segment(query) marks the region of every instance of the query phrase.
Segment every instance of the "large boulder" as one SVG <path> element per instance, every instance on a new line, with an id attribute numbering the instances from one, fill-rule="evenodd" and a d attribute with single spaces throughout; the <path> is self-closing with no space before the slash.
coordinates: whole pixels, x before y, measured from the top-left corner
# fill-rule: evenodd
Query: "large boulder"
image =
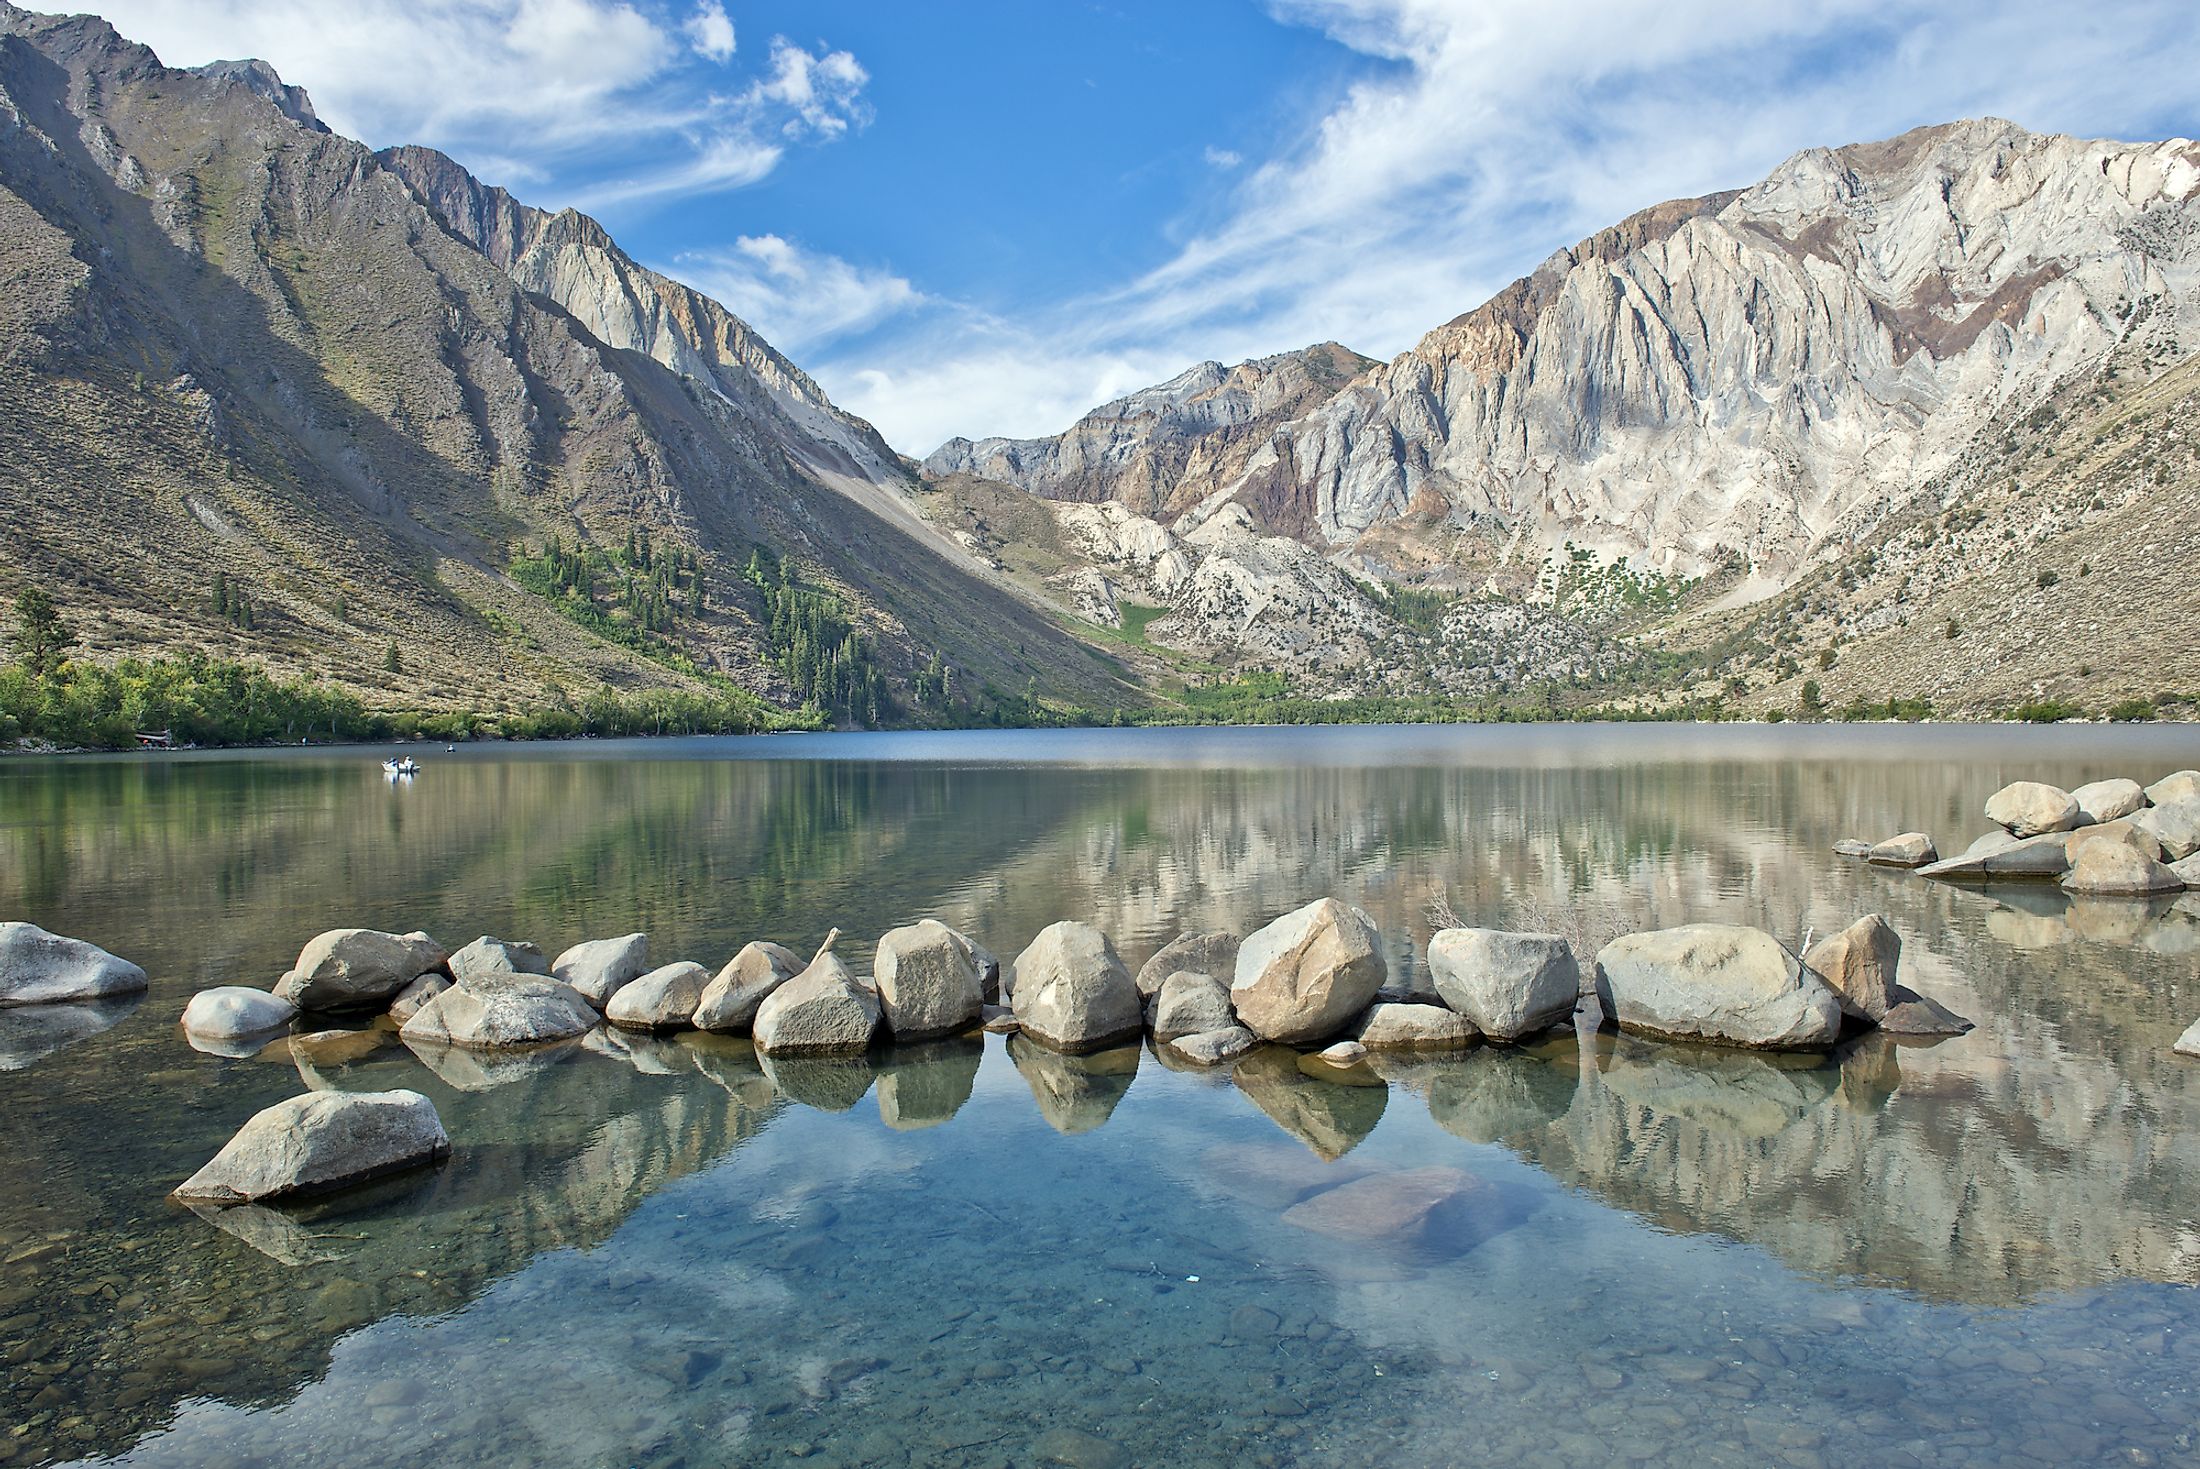
<path id="1" fill-rule="evenodd" d="M 584 941 L 562 951 L 549 965 L 550 974 L 575 989 L 601 1011 L 618 990 L 649 970 L 649 940 L 645 933 L 637 932 L 615 937 Z"/>
<path id="2" fill-rule="evenodd" d="M 1867 854 L 1867 860 L 1874 865 L 1910 868 L 1921 867 L 1936 861 L 1938 851 L 1929 835 L 1919 832 L 1910 832 L 1891 837 L 1873 846 Z"/>
<path id="3" fill-rule="evenodd" d="M 403 989 L 392 999 L 387 1014 L 400 1025 L 415 1015 L 431 1001 L 451 987 L 452 981 L 442 973 L 428 973 L 421 976 Z"/>
<path id="4" fill-rule="evenodd" d="M 2183 890 L 2185 883 L 2180 876 L 2151 855 L 2117 841 L 2097 841 L 2083 846 L 2061 884 L 2070 893 L 2097 896 L 2140 897 Z"/>
<path id="5" fill-rule="evenodd" d="M 1512 1043 L 1541 1032 L 1571 1015 L 1580 997 L 1580 972 L 1567 940 L 1553 935 L 1514 933 L 1485 929 L 1454 928 L 1440 931 L 1430 939 L 1428 958 L 1437 991 L 1446 1006 L 1464 1016 L 1489 1040 Z"/>
<path id="6" fill-rule="evenodd" d="M 2018 781 L 2005 786 L 1989 797 L 1984 809 L 1985 817 L 2019 838 L 2072 829 L 2081 822 L 2080 805 L 2068 791 L 2041 782 Z"/>
<path id="7" fill-rule="evenodd" d="M 1224 977 L 1234 975 L 1240 942 L 1236 934 L 1224 931 L 1203 931 L 1181 934 L 1157 951 L 1137 972 L 1135 982 L 1142 1002 L 1150 1004 L 1170 976 L 1182 972 Z"/>
<path id="8" fill-rule="evenodd" d="M 774 942 L 752 941 L 736 953 L 704 989 L 690 1022 L 698 1030 L 725 1033 L 748 1033 L 764 1000 L 804 968 L 800 955 Z"/>
<path id="9" fill-rule="evenodd" d="M 479 1049 L 538 1045 L 583 1035 L 600 1023 L 600 1016 L 584 997 L 569 986 L 546 976 L 490 973 L 456 984 L 432 999 L 401 1025 L 400 1034 L 404 1040 Z"/>
<path id="10" fill-rule="evenodd" d="M 2155 839 L 2173 862 L 2200 852 L 2200 796 L 2191 796 L 2158 803 L 2132 817 L 2133 826 Z"/>
<path id="11" fill-rule="evenodd" d="M 1088 923 L 1066 921 L 1053 924 L 1040 932 L 1014 962 L 1009 979 L 1010 998 L 1023 1035 L 1053 1049 L 1075 1053 L 1096 1051 L 1137 1037 L 1142 1029 L 1142 1009 L 1136 985 L 1105 934 Z"/>
<path id="12" fill-rule="evenodd" d="M 319 1193 L 339 1189 L 440 1160 L 450 1153 L 450 1143 L 430 1100 L 411 1090 L 382 1092 L 313 1092 L 278 1103 L 255 1114 L 214 1158 L 172 1193 L 178 1201 L 227 1205 Z"/>
<path id="13" fill-rule="evenodd" d="M 1948 880 L 1963 881 L 2007 878 L 2049 880 L 2058 879 L 2068 869 L 2070 833 L 2049 833 L 2020 840 L 1998 830 L 1979 839 L 1958 856 L 1926 864 L 1918 869 L 1920 875 Z"/>
<path id="14" fill-rule="evenodd" d="M 1003 967 L 997 957 L 971 937 L 950 928 L 949 933 L 966 954 L 971 964 L 979 975 L 982 1005 L 1001 1004 Z"/>
<path id="15" fill-rule="evenodd" d="M 1451 1052 L 1469 1049 L 1479 1037 L 1473 1021 L 1447 1007 L 1406 1002 L 1378 1003 L 1370 1006 L 1351 1029 L 1356 1043 L 1366 1051 L 1397 1052 Z"/>
<path id="16" fill-rule="evenodd" d="M 1963 1034 L 1973 1029 L 1973 1023 L 1932 999 L 1897 984 L 1890 993 L 1890 1005 L 1878 1025 L 1884 1034 L 1916 1039 L 1939 1038 Z"/>
<path id="17" fill-rule="evenodd" d="M 306 944 L 293 967 L 274 987 L 275 994 L 305 1011 L 335 1011 L 385 1008 L 394 996 L 422 974 L 445 967 L 449 954 L 426 933 L 396 934 L 351 927 L 323 932 Z"/>
<path id="18" fill-rule="evenodd" d="M 87 942 L 50 933 L 28 922 L 0 922 L 0 1006 L 10 1006 L 83 1001 L 144 992 L 148 987 L 146 971 Z"/>
<path id="19" fill-rule="evenodd" d="M 2134 814 L 2147 804 L 2146 792 L 2135 780 L 2116 778 L 2087 783 L 2072 789 L 2070 795 L 2079 805 L 2081 825 L 2114 821 Z"/>
<path id="20" fill-rule="evenodd" d="M 758 1052 L 798 1057 L 859 1053 L 869 1048 L 882 1016 L 877 996 L 859 984 L 843 962 L 829 951 L 829 945 L 799 974 L 776 988 L 759 1006 L 753 1022 L 753 1038 Z"/>
<path id="21" fill-rule="evenodd" d="M 2200 888 L 2200 854 L 2178 860 L 2169 864 L 2169 870 L 2175 875 L 2189 888 Z"/>
<path id="22" fill-rule="evenodd" d="M 2167 775 L 2146 788 L 2145 797 L 2150 804 L 2159 806 L 2200 797 L 2200 771 L 2186 769 Z"/>
<path id="23" fill-rule="evenodd" d="M 1897 977 L 1901 947 L 1900 938 L 1882 916 L 1871 913 L 1808 948 L 1803 963 L 1833 993 L 1844 1014 L 1876 1025 L 1886 1014 Z"/>
<path id="24" fill-rule="evenodd" d="M 983 1000 L 983 979 L 970 942 L 937 920 L 928 919 L 891 930 L 878 941 L 872 977 L 887 1026 L 897 1040 L 922 1040 L 963 1033 L 978 1024 Z"/>
<path id="25" fill-rule="evenodd" d="M 1230 1029 L 1237 1024 L 1227 984 L 1205 973 L 1179 972 L 1166 979 L 1152 999 L 1152 1032 L 1156 1042 L 1166 1043 L 1182 1037 Z"/>
<path id="26" fill-rule="evenodd" d="M 663 1030 L 689 1027 L 705 989 L 712 981 L 711 973 L 701 965 L 693 962 L 678 962 L 659 967 L 616 989 L 605 1010 L 605 1019 L 622 1028 L 641 1030 Z"/>
<path id="27" fill-rule="evenodd" d="M 1374 923 L 1364 912 L 1326 897 L 1283 916 L 1246 938 L 1240 948 L 1230 993 L 1240 1023 L 1266 1040 L 1298 1043 L 1334 1037 L 1368 1007 L 1388 975 Z"/>
<path id="28" fill-rule="evenodd" d="M 188 1003 L 182 1015 L 182 1028 L 189 1034 L 206 1038 L 225 1039 L 262 1034 L 288 1025 L 298 1012 L 295 1006 L 262 989 L 240 986 L 222 986 L 198 992 Z"/>
<path id="29" fill-rule="evenodd" d="M 1840 1031 L 1841 1007 L 1834 994 L 1772 935 L 1737 925 L 1699 924 L 1623 936 L 1606 945 L 1596 958 L 1595 986 L 1605 1014 L 1624 1030 L 1660 1038 L 1769 1049 L 1815 1049 L 1831 1045 Z"/>
<path id="30" fill-rule="evenodd" d="M 2074 863 L 2083 847 L 2094 842 L 2104 841 L 2122 844 L 2157 860 L 2162 858 L 2163 850 L 2159 842 L 2128 817 L 2077 828 L 2063 836 L 2065 851 Z"/>
<path id="31" fill-rule="evenodd" d="M 450 955 L 447 967 L 452 977 L 461 982 L 478 975 L 501 973 L 552 975 L 552 967 L 537 945 L 522 941 L 510 941 L 484 935 Z"/>

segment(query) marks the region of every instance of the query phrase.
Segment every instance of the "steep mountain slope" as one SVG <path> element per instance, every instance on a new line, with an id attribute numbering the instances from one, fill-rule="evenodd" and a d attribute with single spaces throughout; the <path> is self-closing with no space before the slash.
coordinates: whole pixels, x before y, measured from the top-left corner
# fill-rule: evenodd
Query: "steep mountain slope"
<path id="1" fill-rule="evenodd" d="M 868 425 L 840 413 L 809 380 L 716 303 L 634 266 L 590 219 L 530 210 L 430 154 L 377 155 L 322 128 L 303 95 L 256 62 L 174 71 L 94 18 L 46 18 L 0 4 L 0 462 L 0 593 L 31 580 L 54 588 L 100 656 L 195 646 L 340 678 L 384 705 L 526 705 L 598 683 L 683 685 L 716 674 L 790 704 L 802 695 L 786 624 L 742 570 L 790 556 L 885 677 L 889 696 L 935 656 L 958 669 L 963 690 L 1042 688 L 1096 701 L 1121 695 L 1117 674 L 1047 617 L 989 583 L 905 508 L 904 472 Z M 507 573 L 551 538 L 600 548 L 599 576 L 630 588 L 607 609 Z M 247 631 L 210 583 L 253 607 Z M 621 553 L 636 535 L 654 543 L 655 558 Z M 389 643 L 402 643 L 401 673 L 384 669 Z"/>

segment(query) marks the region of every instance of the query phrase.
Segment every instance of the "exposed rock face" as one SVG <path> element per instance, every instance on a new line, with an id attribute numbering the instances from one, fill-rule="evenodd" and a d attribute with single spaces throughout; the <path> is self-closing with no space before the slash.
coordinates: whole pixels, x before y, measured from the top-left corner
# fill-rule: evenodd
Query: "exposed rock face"
<path id="1" fill-rule="evenodd" d="M 599 1009 L 605 1008 L 618 989 L 648 971 L 649 945 L 647 934 L 638 932 L 616 937 L 584 941 L 561 951 L 548 968 L 552 975 L 575 989 Z"/>
<path id="2" fill-rule="evenodd" d="M 2185 859 L 2200 850 L 2200 795 L 2177 797 L 2139 812 L 2132 819 L 2134 826 L 2157 840 L 2172 861 Z"/>
<path id="3" fill-rule="evenodd" d="M 1023 1035 L 1055 1049 L 1070 1052 L 1091 1052 L 1137 1036 L 1142 1028 L 1142 1010 L 1136 986 L 1105 934 L 1089 924 L 1064 920 L 1044 929 L 1018 957 L 1012 967 L 1011 998 Z"/>
<path id="4" fill-rule="evenodd" d="M 2068 830 L 2078 825 L 2081 818 L 2080 804 L 2069 792 L 2040 782 L 2018 781 L 2001 788 L 1990 797 L 1983 810 L 1987 818 L 2019 838 Z"/>
<path id="5" fill-rule="evenodd" d="M 254 1115 L 206 1166 L 173 1191 L 177 1200 L 225 1205 L 327 1192 L 438 1161 L 450 1153 L 450 1144 L 431 1102 L 417 1092 L 400 1090 L 376 1093 L 314 1092 L 278 1103 Z"/>
<path id="6" fill-rule="evenodd" d="M 1934 862 L 1937 855 L 1932 839 L 1927 834 L 1914 832 L 1899 835 L 1876 844 L 1867 855 L 1869 862 L 1878 865 L 1901 867 L 1920 867 Z"/>
<path id="7" fill-rule="evenodd" d="M 434 997 L 401 1026 L 400 1035 L 406 1041 L 480 1049 L 539 1045 L 583 1035 L 601 1022 L 597 1011 L 575 989 L 548 977 L 489 972 L 455 985 Z"/>
<path id="8" fill-rule="evenodd" d="M 1465 1050 L 1473 1045 L 1478 1037 L 1475 1026 L 1468 1018 L 1445 1007 L 1411 1003 L 1378 1003 L 1370 1006 L 1353 1027 L 1354 1040 L 1367 1051 L 1444 1052 Z"/>
<path id="9" fill-rule="evenodd" d="M 298 1014 L 296 1007 L 266 991 L 242 986 L 223 986 L 196 993 L 183 1011 L 181 1023 L 187 1033 L 213 1038 L 230 1038 L 258 1034 L 286 1026 Z"/>
<path id="10" fill-rule="evenodd" d="M 539 947 L 530 942 L 505 940 L 484 935 L 449 956 L 448 969 L 453 978 L 462 982 L 477 975 L 508 973 L 551 975 L 552 969 Z"/>
<path id="11" fill-rule="evenodd" d="M 80 1002 L 143 992 L 148 988 L 148 977 L 140 967 L 84 941 L 55 935 L 26 922 L 0 922 L 0 1007 L 63 1002 Z"/>
<path id="12" fill-rule="evenodd" d="M 1466 1017 L 1481 1033 L 1493 1041 L 1513 1042 L 1547 1029 L 1572 1014 L 1580 996 L 1580 971 L 1569 944 L 1561 937 L 1478 929 L 1446 929 L 1432 936 L 1427 957 L 1437 990 L 1448 1007 Z"/>
<path id="13" fill-rule="evenodd" d="M 417 1013 L 431 1001 L 451 987 L 451 980 L 440 972 L 423 975 L 404 988 L 391 1002 L 388 1013 L 400 1025 Z"/>
<path id="14" fill-rule="evenodd" d="M 1810 947 L 1804 957 L 1805 967 L 1831 990 L 1844 1013 L 1875 1025 L 1885 1016 L 1898 975 L 1901 939 L 1879 914 L 1870 914 Z"/>
<path id="15" fill-rule="evenodd" d="M 2187 769 L 2169 774 L 2146 788 L 2145 793 L 2148 804 L 2159 806 L 2200 797 L 2200 771 Z"/>
<path id="16" fill-rule="evenodd" d="M 757 1009 L 752 1029 L 759 1052 L 798 1057 L 861 1053 L 870 1046 L 881 1020 L 878 997 L 858 983 L 844 963 L 831 953 L 823 953 L 797 976 L 776 987 Z"/>
<path id="17" fill-rule="evenodd" d="M 1172 1053 L 1198 1066 L 1210 1067 L 1222 1064 L 1248 1052 L 1260 1044 L 1259 1039 L 1243 1027 L 1234 1025 L 1223 1029 L 1178 1037 L 1166 1043 Z"/>
<path id="18" fill-rule="evenodd" d="M 1327 897 L 1283 916 L 1246 938 L 1240 949 L 1230 996 L 1241 1024 L 1266 1040 L 1291 1043 L 1322 1039 L 1338 1033 L 1372 1002 L 1388 974 L 1374 925 L 1368 915 Z"/>
<path id="19" fill-rule="evenodd" d="M 1138 971 L 1135 981 L 1141 1000 L 1151 1002 L 1169 977 L 1180 972 L 1222 977 L 1234 975 L 1240 941 L 1237 935 L 1219 930 L 1181 934 L 1158 950 Z"/>
<path id="20" fill-rule="evenodd" d="M 1227 984 L 1205 973 L 1179 972 L 1170 976 L 1155 994 L 1150 1028 L 1156 1041 L 1166 1043 L 1183 1037 L 1227 1030 L 1237 1025 Z"/>
<path id="21" fill-rule="evenodd" d="M 2133 814 L 2147 804 L 2146 794 L 2136 781 L 2124 778 L 2115 778 L 2088 783 L 2077 787 L 2069 793 L 2079 806 L 2081 823 L 2088 825 L 2115 821 Z"/>
<path id="22" fill-rule="evenodd" d="M 691 1023 L 699 1030 L 742 1034 L 752 1027 L 757 1010 L 773 992 L 803 969 L 802 957 L 778 944 L 754 940 L 742 948 L 715 976 L 698 1001 Z"/>
<path id="23" fill-rule="evenodd" d="M 394 996 L 422 974 L 446 965 L 448 953 L 424 932 L 401 935 L 362 929 L 337 929 L 320 934 L 306 944 L 294 966 L 275 986 L 275 994 L 305 1011 L 335 1011 L 383 1008 Z"/>
<path id="24" fill-rule="evenodd" d="M 969 942 L 941 923 L 927 918 L 918 924 L 890 930 L 879 942 L 872 972 L 887 1026 L 897 1039 L 916 1040 L 963 1033 L 977 1024 L 983 1000 L 983 983 Z"/>
<path id="25" fill-rule="evenodd" d="M 1606 1015 L 1624 1030 L 1667 1039 L 1685 1039 L 1764 1049 L 1811 1049 L 1829 1046 L 1839 1034 L 1841 1011 L 1837 998 L 1773 937 L 1758 930 L 1729 925 L 1701 924 L 1620 937 L 1600 951 L 1596 961 L 1595 988 Z"/>
<path id="26" fill-rule="evenodd" d="M 710 984 L 713 976 L 702 965 L 691 962 L 678 962 L 657 968 L 620 987 L 613 995 L 605 1011 L 605 1018 L 621 1027 L 639 1030 L 680 1029 L 690 1024 L 706 986 Z"/>
<path id="27" fill-rule="evenodd" d="M 954 940 L 964 951 L 970 963 L 979 976 L 982 1005 L 1001 1004 L 1002 965 L 996 956 L 970 936 L 954 930 L 949 931 Z"/>
<path id="28" fill-rule="evenodd" d="M 2074 894 L 2135 897 L 2183 890 L 2185 883 L 2181 877 L 2155 858 L 2131 846 L 2115 841 L 2096 841 L 2085 845 L 2079 852 L 2068 874 L 2062 880 L 2062 888 Z"/>

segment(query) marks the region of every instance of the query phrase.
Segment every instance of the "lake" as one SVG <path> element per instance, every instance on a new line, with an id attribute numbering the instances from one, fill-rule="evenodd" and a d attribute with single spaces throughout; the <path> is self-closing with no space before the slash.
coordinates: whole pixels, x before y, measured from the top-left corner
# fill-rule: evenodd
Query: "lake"
<path id="1" fill-rule="evenodd" d="M 1924 828 L 1952 852 L 1984 828 L 1984 799 L 2008 779 L 2153 778 L 2200 761 L 2190 728 L 1548 727 L 859 735 L 461 748 L 394 787 L 361 749 L 0 762 L 0 915 L 99 942 L 152 973 L 142 1002 L 54 1017 L 0 1009 L 0 1465 L 1087 1465 L 2200 1463 L 2200 1066 L 2169 1051 L 2200 1010 L 2200 900 L 2071 903 L 2050 886 L 1951 887 L 1833 856 L 1833 841 Z M 1439 1061 L 1384 1061 L 1377 1086 L 1315 1080 L 1275 1048 L 1210 1073 L 1134 1048 L 1074 1059 L 993 1035 L 878 1052 L 865 1061 L 764 1061 L 737 1039 L 634 1037 L 522 1059 L 417 1059 L 384 1028 L 220 1059 L 191 1049 L 175 1020 L 199 987 L 272 983 L 316 931 L 350 925 L 567 943 L 643 928 L 657 957 L 717 964 L 755 937 L 809 952 L 832 926 L 859 974 L 879 932 L 932 915 L 1009 957 L 1058 918 L 1098 923 L 1132 967 L 1183 929 L 1250 929 L 1325 894 L 1364 906 L 1381 927 L 1394 977 L 1418 973 L 1439 898 L 1474 924 L 1558 930 L 1586 949 L 1625 931 L 1706 919 L 1762 926 L 1791 944 L 1879 911 L 1903 938 L 1903 981 L 1977 1022 L 1970 1034 L 1924 1046 L 1872 1035 L 1821 1058 L 1655 1045 L 1590 1029 Z M 427 1093 L 454 1141 L 448 1164 L 304 1209 L 193 1214 L 164 1199 L 255 1111 L 309 1086 Z M 1453 1180 L 1471 1206 L 1406 1239 L 1300 1206 L 1337 1188 L 1422 1174 Z"/>

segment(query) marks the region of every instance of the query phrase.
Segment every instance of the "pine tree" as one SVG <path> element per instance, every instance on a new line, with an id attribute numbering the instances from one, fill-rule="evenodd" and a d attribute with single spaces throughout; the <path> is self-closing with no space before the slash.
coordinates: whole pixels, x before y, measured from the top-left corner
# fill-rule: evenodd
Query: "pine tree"
<path id="1" fill-rule="evenodd" d="M 384 663 L 385 670 L 393 675 L 402 672 L 399 647 L 396 641 L 392 640 L 388 645 L 385 656 Z"/>
<path id="2" fill-rule="evenodd" d="M 58 670 L 64 651 L 75 644 L 76 639 L 50 595 L 40 588 L 32 587 L 21 593 L 16 600 L 16 611 L 19 625 L 15 640 L 20 659 L 33 675 L 43 678 Z"/>

